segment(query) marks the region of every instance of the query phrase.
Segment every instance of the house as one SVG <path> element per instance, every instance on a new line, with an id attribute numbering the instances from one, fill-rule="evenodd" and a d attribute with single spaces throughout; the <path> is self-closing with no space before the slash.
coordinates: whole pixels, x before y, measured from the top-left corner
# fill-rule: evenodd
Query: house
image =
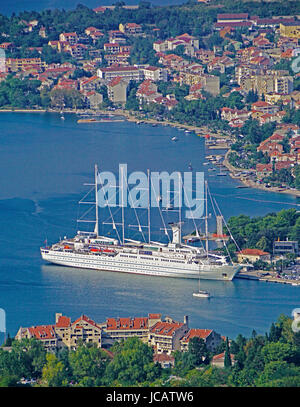
<path id="1" fill-rule="evenodd" d="M 153 357 L 153 361 L 154 363 L 158 363 L 160 364 L 162 368 L 171 368 L 175 366 L 175 359 L 173 356 L 163 353 L 159 354 L 155 353 Z"/>
<path id="2" fill-rule="evenodd" d="M 214 355 L 212 359 L 211 364 L 212 365 L 216 367 L 224 368 L 225 354 L 225 352 L 221 353 L 217 355 Z M 232 365 L 236 364 L 235 363 L 235 356 L 234 354 L 230 354 L 230 357 Z"/>
<path id="3" fill-rule="evenodd" d="M 87 51 L 88 50 L 88 46 L 84 44 L 80 44 L 78 43 L 73 45 L 67 44 L 66 47 L 64 49 L 65 52 L 69 52 L 73 58 L 78 59 L 82 59 Z"/>
<path id="4" fill-rule="evenodd" d="M 128 81 L 127 81 L 120 76 L 118 76 L 108 82 L 107 86 L 108 98 L 114 103 L 120 103 L 124 105 L 126 103 L 127 99 L 127 95 Z"/>
<path id="5" fill-rule="evenodd" d="M 112 54 L 119 53 L 120 51 L 120 45 L 117 43 L 105 43 L 104 46 L 104 52 L 110 53 Z"/>
<path id="6" fill-rule="evenodd" d="M 184 50 L 184 53 L 190 56 L 194 56 L 196 52 L 199 48 L 199 41 L 197 38 L 186 33 L 185 33 L 173 38 L 168 38 L 167 40 L 163 41 L 155 41 L 153 44 L 153 49 L 157 52 L 173 51 L 174 50 L 179 46 L 183 46 Z"/>
<path id="7" fill-rule="evenodd" d="M 100 86 L 101 82 L 98 76 L 93 76 L 89 78 L 80 78 L 79 81 L 79 87 L 80 91 L 86 91 L 86 92 L 90 91 L 94 91 Z"/>
<path id="8" fill-rule="evenodd" d="M 144 81 L 139 85 L 139 86 L 136 93 L 136 97 L 138 98 L 140 104 L 144 102 L 145 103 L 149 103 L 154 102 L 156 98 L 162 96 L 161 94 L 157 92 L 158 87 L 157 86 L 154 82 L 149 79 L 148 79 Z"/>
<path id="9" fill-rule="evenodd" d="M 300 23 L 299 21 L 295 21 L 293 22 L 286 22 L 280 23 L 280 35 L 286 37 L 299 39 L 300 37 Z"/>
<path id="10" fill-rule="evenodd" d="M 181 351 L 188 351 L 189 343 L 191 339 L 196 337 L 204 340 L 206 346 L 208 350 L 213 352 L 218 346 L 222 341 L 221 335 L 210 329 L 190 329 L 186 335 L 181 339 Z"/>
<path id="11" fill-rule="evenodd" d="M 153 102 L 158 104 L 163 105 L 169 110 L 172 110 L 178 103 L 178 101 L 176 99 L 174 94 L 169 94 L 165 96 L 167 97 L 160 96 L 156 97 Z"/>
<path id="12" fill-rule="evenodd" d="M 221 56 L 223 57 L 215 57 L 212 61 L 207 64 L 207 68 L 208 72 L 214 71 L 218 71 L 221 73 L 225 73 L 225 70 L 230 67 L 234 67 L 234 63 L 232 59 L 226 56 Z"/>
<path id="13" fill-rule="evenodd" d="M 188 326 L 188 319 L 186 316 L 183 323 L 176 322 L 170 319 L 166 321 L 160 321 L 156 323 L 150 328 L 148 338 L 148 345 L 155 348 L 157 354 L 165 353 L 170 355 L 173 352 L 181 349 L 181 345 L 180 341 L 187 333 L 189 329 Z"/>
<path id="14" fill-rule="evenodd" d="M 217 14 L 217 21 L 218 23 L 235 22 L 239 22 L 248 21 L 249 19 L 249 14 L 247 13 L 224 13 L 220 13 L 222 14 Z"/>
<path id="15" fill-rule="evenodd" d="M 237 254 L 238 262 L 242 264 L 244 260 L 248 260 L 251 262 L 255 262 L 259 260 L 266 261 L 270 261 L 270 253 L 257 249 L 247 249 L 249 248 L 241 250 Z"/>
<path id="16" fill-rule="evenodd" d="M 226 120 L 230 122 L 231 120 L 235 119 L 239 119 L 244 122 L 245 121 L 248 119 L 251 114 L 251 112 L 244 110 L 234 109 L 226 107 L 224 107 L 220 109 L 221 113 L 221 116 L 222 120 Z"/>
<path id="17" fill-rule="evenodd" d="M 259 101 L 252 103 L 251 107 L 252 111 L 257 111 L 265 114 L 266 113 L 273 114 L 279 111 L 279 107 L 275 105 L 273 105 L 267 102 L 263 101 Z"/>
<path id="18" fill-rule="evenodd" d="M 120 23 L 119 26 L 119 30 L 125 34 L 126 35 L 133 35 L 133 36 L 142 34 L 142 26 L 138 24 L 134 23 L 128 23 L 124 24 Z"/>
<path id="19" fill-rule="evenodd" d="M 78 41 L 78 36 L 76 32 L 72 32 L 68 33 L 61 33 L 59 36 L 59 40 L 63 42 L 67 42 L 68 44 L 73 45 L 77 43 Z"/>
<path id="20" fill-rule="evenodd" d="M 7 50 L 12 50 L 14 48 L 14 44 L 11 42 L 4 42 L 0 44 L 0 49 Z"/>

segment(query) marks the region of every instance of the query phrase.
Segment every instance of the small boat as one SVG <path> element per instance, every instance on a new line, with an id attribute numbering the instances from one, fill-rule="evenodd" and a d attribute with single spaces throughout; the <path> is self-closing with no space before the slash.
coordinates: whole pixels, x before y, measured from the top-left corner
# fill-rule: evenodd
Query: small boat
<path id="1" fill-rule="evenodd" d="M 221 173 L 221 172 L 216 175 L 218 176 L 227 176 L 227 173 Z"/>
<path id="2" fill-rule="evenodd" d="M 193 169 L 191 162 L 188 167 L 191 172 Z"/>
<path id="3" fill-rule="evenodd" d="M 197 291 L 199 292 L 195 292 L 194 291 L 193 296 L 200 298 L 210 298 L 210 296 L 209 292 L 202 290 Z"/>
<path id="4" fill-rule="evenodd" d="M 170 139 L 173 141 L 177 141 L 179 139 L 175 136 Z"/>
<path id="5" fill-rule="evenodd" d="M 191 133 L 191 131 L 189 130 L 185 130 L 185 133 Z"/>
<path id="6" fill-rule="evenodd" d="M 194 297 L 203 298 L 210 298 L 210 294 L 209 292 L 204 290 L 200 290 L 200 273 L 199 271 L 198 287 L 198 291 L 194 292 L 193 295 Z"/>

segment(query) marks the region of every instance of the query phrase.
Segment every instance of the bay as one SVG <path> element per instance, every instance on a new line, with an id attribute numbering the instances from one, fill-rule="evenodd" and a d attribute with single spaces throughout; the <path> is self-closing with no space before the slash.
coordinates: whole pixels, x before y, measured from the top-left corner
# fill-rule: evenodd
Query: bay
<path id="1" fill-rule="evenodd" d="M 75 9 L 78 4 L 81 4 L 93 9 L 100 6 L 109 6 L 114 4 L 117 2 L 114 0 L 79 0 L 75 3 L 74 0 L 12 0 L 8 2 L 0 1 L 0 13 L 8 16 L 15 12 L 17 14 L 23 11 L 41 11 L 47 9 L 61 9 L 70 10 Z M 174 5 L 183 4 L 186 2 L 182 0 L 151 0 L 150 3 L 154 6 L 159 6 Z M 126 0 L 126 5 L 135 5 L 140 3 L 136 0 Z"/>
<path id="2" fill-rule="evenodd" d="M 128 274 L 93 271 L 48 265 L 41 260 L 39 250 L 46 240 L 51 243 L 66 235 L 73 236 L 77 231 L 78 203 L 87 189 L 83 184 L 93 182 L 93 167 L 96 162 L 102 170 L 118 173 L 119 163 L 127 163 L 128 172 L 143 171 L 187 171 L 191 161 L 194 171 L 204 172 L 225 218 L 243 213 L 252 216 L 259 216 L 270 212 L 299 206 L 299 200 L 289 195 L 268 192 L 252 189 L 236 189 L 239 183 L 228 176 L 220 177 L 211 174 L 203 164 L 207 153 L 203 140 L 195 135 L 164 126 L 138 125 L 128 122 L 77 124 L 77 116 L 69 114 L 63 122 L 58 114 L 44 113 L 0 113 L 0 307 L 6 311 L 7 332 L 14 336 L 19 327 L 54 323 L 54 312 L 61 312 L 75 319 L 84 313 L 97 322 L 103 322 L 107 317 L 140 316 L 159 312 L 181 321 L 184 315 L 189 315 L 190 327 L 211 328 L 222 334 L 233 338 L 240 333 L 249 337 L 253 329 L 264 334 L 281 313 L 290 315 L 293 309 L 299 306 L 300 289 L 294 286 L 235 279 L 231 282 L 203 281 L 202 288 L 212 293 L 211 300 L 200 300 L 192 296 L 197 284 L 190 280 L 142 276 L 132 276 Z M 177 142 L 170 141 L 173 136 L 178 138 Z"/>

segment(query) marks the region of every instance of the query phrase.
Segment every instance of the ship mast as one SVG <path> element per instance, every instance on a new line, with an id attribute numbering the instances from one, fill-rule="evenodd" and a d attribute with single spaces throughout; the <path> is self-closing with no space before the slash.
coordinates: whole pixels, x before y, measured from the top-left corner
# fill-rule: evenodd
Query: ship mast
<path id="1" fill-rule="evenodd" d="M 123 246 L 125 243 L 125 234 L 124 217 L 124 182 L 123 167 L 121 167 L 121 202 L 122 220 L 122 238 Z"/>
<path id="2" fill-rule="evenodd" d="M 151 223 L 150 210 L 150 171 L 148 168 L 147 172 L 148 182 L 148 241 L 149 245 L 151 241 L 151 226 L 150 221 Z"/>
<path id="3" fill-rule="evenodd" d="M 205 181 L 205 234 L 206 252 L 208 256 L 208 211 L 207 188 L 207 181 Z"/>
<path id="4" fill-rule="evenodd" d="M 95 216 L 95 225 L 94 232 L 96 235 L 97 238 L 99 234 L 99 225 L 98 208 L 98 191 L 97 184 L 98 168 L 96 164 L 95 165 Z"/>

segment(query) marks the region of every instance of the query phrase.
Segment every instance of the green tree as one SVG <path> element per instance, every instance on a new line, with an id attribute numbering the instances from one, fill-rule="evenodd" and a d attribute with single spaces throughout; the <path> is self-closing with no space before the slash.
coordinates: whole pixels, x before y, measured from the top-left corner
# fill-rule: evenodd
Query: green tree
<path id="1" fill-rule="evenodd" d="M 49 387 L 63 387 L 67 386 L 67 375 L 64 364 L 52 353 L 48 353 L 46 356 L 46 363 L 43 368 L 42 373 L 42 382 L 44 386 Z"/>
<path id="2" fill-rule="evenodd" d="M 161 373 L 161 365 L 153 363 L 153 350 L 145 344 L 137 337 L 133 337 L 121 343 L 117 344 L 113 347 L 114 358 L 107 366 L 105 374 L 105 383 L 109 385 L 115 381 L 125 386 L 130 386 L 149 381 L 153 381 L 155 378 L 159 378 Z"/>
<path id="3" fill-rule="evenodd" d="M 188 349 L 188 358 L 191 368 L 194 367 L 204 364 L 207 364 L 209 361 L 209 352 L 203 339 L 198 337 L 194 337 L 190 339 Z"/>
<path id="4" fill-rule="evenodd" d="M 91 346 L 81 345 L 76 350 L 69 353 L 69 363 L 72 370 L 73 377 L 75 382 L 80 386 L 86 386 L 87 384 L 90 386 L 98 386 L 102 384 L 102 378 L 106 368 L 108 361 L 108 356 L 104 351 L 100 349 L 95 346 Z"/>
<path id="5" fill-rule="evenodd" d="M 228 337 L 226 339 L 226 343 L 224 359 L 224 367 L 227 368 L 232 366 L 231 356 L 230 353 L 230 349 Z"/>

